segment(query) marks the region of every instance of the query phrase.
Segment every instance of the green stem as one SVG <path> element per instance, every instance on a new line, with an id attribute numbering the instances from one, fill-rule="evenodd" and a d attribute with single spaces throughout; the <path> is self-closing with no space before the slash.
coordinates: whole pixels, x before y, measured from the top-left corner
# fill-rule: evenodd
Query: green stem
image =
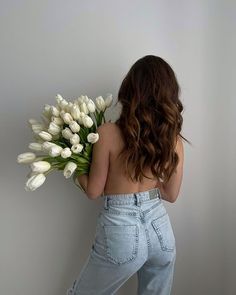
<path id="1" fill-rule="evenodd" d="M 48 173 L 49 173 L 54 170 L 54 168 L 50 168 L 48 171 L 44 172 L 45 177 Z"/>

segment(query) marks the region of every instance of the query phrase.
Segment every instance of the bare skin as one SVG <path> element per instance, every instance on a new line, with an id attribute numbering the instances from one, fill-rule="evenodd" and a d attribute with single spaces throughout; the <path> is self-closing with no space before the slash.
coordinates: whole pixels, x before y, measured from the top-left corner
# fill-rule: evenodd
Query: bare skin
<path id="1" fill-rule="evenodd" d="M 176 147 L 176 152 L 178 153 L 180 160 L 175 171 L 168 182 L 164 185 L 154 176 L 152 174 L 150 169 L 143 172 L 152 179 L 144 178 L 142 182 L 134 182 L 125 176 L 122 164 L 121 159 L 117 157 L 124 144 L 119 126 L 114 123 L 108 122 L 98 127 L 97 131 L 99 135 L 99 140 L 94 145 L 93 150 L 92 161 L 89 175 L 85 174 L 77 177 L 79 182 L 86 192 L 88 198 L 94 200 L 104 193 L 105 195 L 114 194 L 122 194 L 138 192 L 149 190 L 157 187 L 161 190 L 162 199 L 172 203 L 177 199 L 182 181 L 183 173 L 183 165 L 184 155 L 182 139 L 179 136 Z"/>
<path id="2" fill-rule="evenodd" d="M 154 177 L 150 171 L 150 169 L 145 171 L 145 174 L 149 177 L 154 179 L 143 178 L 143 182 L 133 182 L 125 176 L 123 171 L 121 159 L 117 158 L 118 155 L 122 148 L 123 148 L 124 144 L 121 134 L 120 128 L 113 122 L 111 128 L 113 129 L 112 136 L 112 141 L 113 143 L 110 148 L 110 153 L 109 170 L 107 179 L 104 190 L 104 194 L 115 194 L 130 193 L 144 191 L 157 187 L 161 187 L 161 183 Z"/>

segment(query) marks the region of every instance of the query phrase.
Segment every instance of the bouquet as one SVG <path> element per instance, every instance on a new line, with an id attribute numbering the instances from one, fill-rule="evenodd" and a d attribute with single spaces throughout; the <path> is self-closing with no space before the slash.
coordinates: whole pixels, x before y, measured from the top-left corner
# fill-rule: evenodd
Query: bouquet
<path id="1" fill-rule="evenodd" d="M 25 191 L 34 191 L 45 182 L 47 174 L 54 170 L 62 170 L 65 178 L 73 177 L 75 184 L 79 186 L 82 191 L 85 192 L 77 181 L 77 176 L 83 174 L 89 174 L 92 155 L 93 144 L 99 140 L 99 134 L 95 131 L 100 125 L 106 122 L 104 114 L 107 108 L 111 106 L 113 98 L 111 94 L 107 94 L 106 99 L 99 95 L 95 100 L 95 102 L 86 95 L 82 95 L 73 101 L 68 101 L 59 94 L 55 97 L 57 102 L 56 105 L 51 105 L 45 104 L 41 116 L 42 122 L 35 119 L 29 119 L 28 122 L 33 132 L 34 142 L 29 143 L 28 148 L 33 151 L 19 154 L 16 162 L 30 165 L 30 169 L 25 186 Z"/>

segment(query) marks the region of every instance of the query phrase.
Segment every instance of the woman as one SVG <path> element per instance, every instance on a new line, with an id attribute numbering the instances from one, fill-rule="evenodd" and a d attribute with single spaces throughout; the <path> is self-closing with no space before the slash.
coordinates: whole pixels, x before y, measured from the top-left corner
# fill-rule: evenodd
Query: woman
<path id="1" fill-rule="evenodd" d="M 166 295 L 170 294 L 173 281 L 176 252 L 175 238 L 170 220 L 162 200 L 174 203 L 178 196 L 182 180 L 184 155 L 182 138 L 188 142 L 180 133 L 183 120 L 181 114 L 183 107 L 179 98 L 179 86 L 174 73 L 169 64 L 158 56 L 147 55 L 135 62 L 124 79 L 118 93 L 118 101 L 123 107 L 119 118 L 115 123 L 108 122 L 98 127 L 99 139 L 93 146 L 92 160 L 89 175 L 81 175 L 77 179 L 86 192 L 89 199 L 94 200 L 101 196 L 103 200 L 103 206 L 98 218 L 94 242 L 91 248 L 90 254 L 78 277 L 67 291 L 68 295 L 86 294 L 91 295 L 113 295 L 136 271 L 138 276 L 138 283 L 137 294 L 142 295 Z"/>

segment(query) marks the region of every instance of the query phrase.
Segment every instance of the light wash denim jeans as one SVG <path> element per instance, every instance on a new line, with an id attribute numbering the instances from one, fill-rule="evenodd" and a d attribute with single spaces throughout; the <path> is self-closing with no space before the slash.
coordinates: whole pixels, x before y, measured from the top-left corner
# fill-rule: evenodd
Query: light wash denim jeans
<path id="1" fill-rule="evenodd" d="M 71 286 L 67 291 L 67 295 L 113 295 L 131 276 L 137 272 L 138 286 L 135 294 L 142 295 L 170 295 L 173 281 L 176 252 L 175 238 L 169 216 L 164 206 L 159 188 L 155 188 L 146 191 L 128 194 L 106 195 L 102 196 L 104 202 L 98 217 L 95 236 L 89 255 L 77 279 L 74 280 Z"/>

